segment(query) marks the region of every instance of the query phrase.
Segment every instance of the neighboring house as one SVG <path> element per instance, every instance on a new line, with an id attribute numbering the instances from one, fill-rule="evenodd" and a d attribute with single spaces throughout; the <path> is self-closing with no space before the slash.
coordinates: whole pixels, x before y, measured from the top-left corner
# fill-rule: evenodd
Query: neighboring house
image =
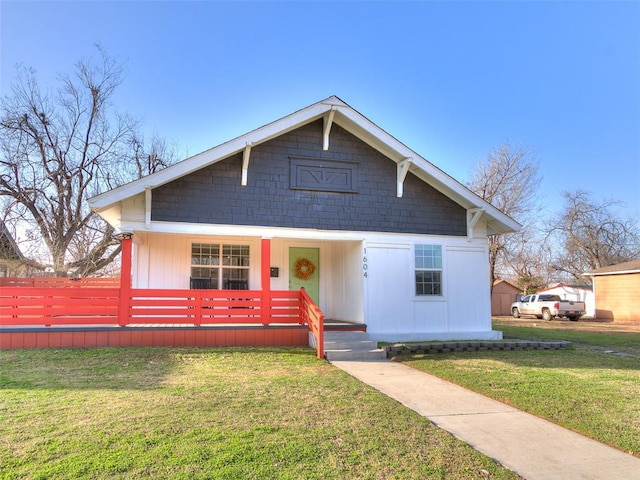
<path id="1" fill-rule="evenodd" d="M 640 322 L 640 309 L 638 305 L 638 293 L 640 289 L 640 260 L 635 260 L 593 270 L 584 274 L 593 278 L 596 313 L 596 318 L 612 320 L 618 322 Z"/>
<path id="2" fill-rule="evenodd" d="M 0 220 L 0 277 L 10 277 L 19 276 L 22 269 L 22 265 L 20 261 L 23 258 L 19 248 L 14 239 L 6 227 L 5 223 Z"/>
<path id="3" fill-rule="evenodd" d="M 498 279 L 494 281 L 491 296 L 491 314 L 495 316 L 500 316 L 511 315 L 511 305 L 516 299 L 516 295 L 522 292 L 519 288 L 504 280 Z"/>
<path id="4" fill-rule="evenodd" d="M 576 301 L 581 301 L 585 302 L 585 308 L 586 312 L 585 317 L 596 317 L 595 297 L 591 286 L 583 285 L 567 285 L 560 283 L 558 284 L 549 286 L 545 289 L 540 290 L 535 293 L 540 294 L 550 294 L 559 295 L 563 300 Z"/>
<path id="5" fill-rule="evenodd" d="M 329 319 L 365 324 L 371 337 L 380 340 L 500 338 L 501 332 L 492 331 L 487 235 L 514 232 L 521 226 L 336 97 L 331 97 L 165 169 L 90 199 L 91 207 L 119 231 L 133 234 L 133 286 L 137 288 L 187 288 L 296 290 L 303 286 Z"/>

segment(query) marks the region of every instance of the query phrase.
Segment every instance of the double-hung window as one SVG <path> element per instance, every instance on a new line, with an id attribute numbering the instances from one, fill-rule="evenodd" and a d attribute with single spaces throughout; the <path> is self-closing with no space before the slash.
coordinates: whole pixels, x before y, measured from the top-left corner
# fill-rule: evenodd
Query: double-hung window
<path id="1" fill-rule="evenodd" d="M 191 251 L 191 279 L 209 279 L 210 289 L 248 289 L 250 255 L 248 245 L 238 245 L 193 243 Z"/>
<path id="2" fill-rule="evenodd" d="M 416 296 L 442 296 L 442 250 L 440 245 L 415 245 L 415 288 Z"/>

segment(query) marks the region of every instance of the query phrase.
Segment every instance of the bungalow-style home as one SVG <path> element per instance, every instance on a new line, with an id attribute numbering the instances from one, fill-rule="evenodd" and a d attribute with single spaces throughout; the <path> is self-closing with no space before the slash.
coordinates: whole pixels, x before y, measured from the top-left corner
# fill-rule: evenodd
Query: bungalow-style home
<path id="1" fill-rule="evenodd" d="M 593 288 L 587 285 L 568 285 L 559 283 L 554 285 L 550 285 L 546 288 L 535 292 L 538 294 L 549 294 L 558 295 L 564 300 L 577 301 L 581 301 L 585 303 L 585 308 L 586 312 L 585 317 L 589 317 L 594 318 L 596 315 L 595 298 Z"/>
<path id="2" fill-rule="evenodd" d="M 584 274 L 586 276 L 591 276 L 593 280 L 595 298 L 596 318 L 626 323 L 640 323 L 640 309 L 638 305 L 638 293 L 640 289 L 640 260 L 635 260 L 593 270 Z"/>
<path id="3" fill-rule="evenodd" d="M 23 258 L 22 254 L 13 237 L 8 230 L 4 222 L 0 220 L 0 277 L 9 277 L 18 276 L 23 270 L 21 261 Z"/>
<path id="4" fill-rule="evenodd" d="M 511 316 L 511 305 L 516 300 L 516 296 L 521 293 L 521 290 L 517 287 L 505 280 L 500 279 L 496 279 L 493 284 L 493 288 L 491 291 L 491 314 L 495 316 Z"/>
<path id="5" fill-rule="evenodd" d="M 133 234 L 132 284 L 134 288 L 292 290 L 304 287 L 328 319 L 366 325 L 370 338 L 389 341 L 419 339 L 500 339 L 501 332 L 492 331 L 487 236 L 518 231 L 519 224 L 486 202 L 338 98 L 333 96 L 148 176 L 90 199 L 91 208 L 122 233 Z"/>

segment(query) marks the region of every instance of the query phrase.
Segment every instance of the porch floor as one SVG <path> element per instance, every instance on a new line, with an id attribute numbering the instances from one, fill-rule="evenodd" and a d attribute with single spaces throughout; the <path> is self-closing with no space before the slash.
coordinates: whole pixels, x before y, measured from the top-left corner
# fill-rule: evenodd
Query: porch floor
<path id="1" fill-rule="evenodd" d="M 363 323 L 358 323 L 339 320 L 325 319 L 324 322 L 324 331 L 361 331 L 366 332 L 367 328 L 367 325 Z"/>

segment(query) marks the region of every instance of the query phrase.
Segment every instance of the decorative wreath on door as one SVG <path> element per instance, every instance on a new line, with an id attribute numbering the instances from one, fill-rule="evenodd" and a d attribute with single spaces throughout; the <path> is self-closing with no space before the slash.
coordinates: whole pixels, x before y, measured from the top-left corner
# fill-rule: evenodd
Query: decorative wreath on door
<path id="1" fill-rule="evenodd" d="M 316 266 L 309 260 L 305 258 L 300 258 L 295 261 L 294 267 L 294 274 L 296 278 L 303 280 L 308 280 L 313 274 L 316 268 Z"/>

